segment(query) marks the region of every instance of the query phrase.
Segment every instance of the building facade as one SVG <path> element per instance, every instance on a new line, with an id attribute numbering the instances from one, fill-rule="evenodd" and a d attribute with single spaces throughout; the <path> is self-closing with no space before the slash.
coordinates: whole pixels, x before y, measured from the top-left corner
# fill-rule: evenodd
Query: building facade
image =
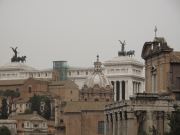
<path id="1" fill-rule="evenodd" d="M 145 43 L 142 52 L 142 57 L 145 61 L 146 62 L 145 67 L 146 73 L 145 71 L 146 81 L 146 91 L 148 92 L 159 93 L 168 95 L 173 93 L 175 97 L 175 98 L 180 99 L 180 94 L 179 96 L 180 88 L 180 69 L 180 52 L 177 52 L 173 51 L 173 49 L 169 47 L 165 39 L 161 37 L 155 37 L 155 39 L 153 41 Z"/>
<path id="2" fill-rule="evenodd" d="M 144 67 L 143 63 L 135 59 L 134 54 L 135 53 L 131 53 L 134 55 L 130 55 L 128 54 L 132 51 L 128 51 L 122 50 L 118 52 L 118 56 L 111 59 L 107 61 L 103 62 L 102 66 L 102 71 L 107 77 L 110 81 L 113 86 L 114 94 L 114 100 L 117 101 L 128 99 L 129 99 L 129 97 L 136 93 L 140 93 L 143 92 L 144 88 L 144 80 L 145 82 L 144 73 Z M 93 68 L 83 68 L 73 67 L 69 67 L 68 72 L 68 78 L 72 80 L 78 85 L 81 90 L 83 88 L 84 82 L 89 75 L 93 73 Z"/>
<path id="3" fill-rule="evenodd" d="M 168 115 L 174 111 L 173 105 L 179 105 L 179 101 L 175 101 L 179 97 L 178 93 L 179 91 L 177 81 L 178 83 L 178 78 L 180 70 L 179 65 L 179 52 L 173 52 L 173 49 L 168 46 L 164 38 L 159 37 L 155 37 L 152 42 L 146 42 L 143 47 L 142 52 L 142 58 L 145 59 L 145 63 L 146 71 L 145 69 L 146 81 L 146 88 L 144 93 L 138 93 L 131 97 L 130 100 L 126 100 L 107 105 L 106 105 L 105 109 L 106 125 L 106 135 L 129 135 L 133 134 L 134 135 L 147 134 L 151 135 L 158 134 L 163 135 L 168 132 L 170 128 L 168 124 L 169 122 Z M 175 87 L 169 87 L 173 85 Z"/>
<path id="4" fill-rule="evenodd" d="M 47 135 L 48 133 L 48 131 L 47 120 L 42 117 L 35 112 L 32 113 L 34 114 L 24 114 L 11 116 L 9 119 L 16 120 L 17 122 L 17 131 L 18 135 L 38 135 L 36 134 L 41 135 Z"/>
<path id="5" fill-rule="evenodd" d="M 151 135 L 157 134 L 159 135 L 163 135 L 168 132 L 170 128 L 168 124 L 169 122 L 168 116 L 170 115 L 172 111 L 174 111 L 173 105 L 177 103 L 173 102 L 170 98 L 161 97 L 157 94 L 152 94 L 140 93 L 138 94 L 137 94 L 129 100 L 122 101 L 107 105 L 105 108 L 106 126 L 105 131 L 106 131 L 105 135 L 142 135 L 146 134 Z"/>
<path id="6" fill-rule="evenodd" d="M 1 127 L 5 126 L 6 127 L 10 130 L 11 134 L 12 135 L 17 135 L 17 121 L 15 120 L 5 120 L 1 119 L 0 122 L 0 127 Z"/>

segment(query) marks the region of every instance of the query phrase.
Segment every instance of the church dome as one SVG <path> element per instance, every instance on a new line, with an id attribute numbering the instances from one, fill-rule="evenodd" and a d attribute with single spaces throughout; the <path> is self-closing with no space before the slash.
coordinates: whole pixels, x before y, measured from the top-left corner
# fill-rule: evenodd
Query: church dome
<path id="1" fill-rule="evenodd" d="M 84 87 L 91 88 L 93 88 L 95 86 L 99 86 L 101 88 L 105 88 L 109 87 L 111 88 L 112 86 L 110 82 L 107 77 L 103 74 L 101 65 L 103 64 L 99 61 L 99 56 L 97 56 L 97 60 L 98 61 L 94 62 L 94 71 L 91 76 L 89 76 L 86 80 L 84 84 Z"/>

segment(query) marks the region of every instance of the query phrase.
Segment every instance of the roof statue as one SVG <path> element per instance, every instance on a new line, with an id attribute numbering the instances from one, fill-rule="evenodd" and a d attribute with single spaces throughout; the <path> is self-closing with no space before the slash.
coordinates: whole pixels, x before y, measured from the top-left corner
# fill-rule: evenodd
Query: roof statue
<path id="1" fill-rule="evenodd" d="M 155 39 L 157 36 L 157 27 L 155 26 L 154 30 L 155 34 Z"/>
<path id="2" fill-rule="evenodd" d="M 17 57 L 18 52 L 17 49 L 18 47 L 13 48 L 12 46 L 11 48 L 14 53 L 14 55 L 11 59 L 11 62 L 22 62 L 22 63 L 26 62 L 26 56 L 20 56 L 22 57 L 18 56 Z"/>
<path id="3" fill-rule="evenodd" d="M 121 45 L 121 51 L 118 52 L 118 56 L 126 56 L 133 57 L 131 56 L 135 55 L 135 51 L 134 50 L 130 50 L 126 52 L 125 49 L 125 47 L 126 43 L 124 39 L 123 43 L 120 39 L 119 41 Z"/>
<path id="4" fill-rule="evenodd" d="M 121 48 L 121 52 L 124 52 L 125 51 L 125 47 L 126 43 L 124 39 L 123 43 L 120 39 L 119 41 L 122 46 Z"/>

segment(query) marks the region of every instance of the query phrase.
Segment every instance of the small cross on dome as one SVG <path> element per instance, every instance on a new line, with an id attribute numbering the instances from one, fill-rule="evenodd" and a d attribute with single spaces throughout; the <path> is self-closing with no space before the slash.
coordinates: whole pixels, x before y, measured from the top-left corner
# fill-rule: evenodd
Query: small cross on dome
<path id="1" fill-rule="evenodd" d="M 97 55 L 97 61 L 99 61 L 99 55 Z"/>

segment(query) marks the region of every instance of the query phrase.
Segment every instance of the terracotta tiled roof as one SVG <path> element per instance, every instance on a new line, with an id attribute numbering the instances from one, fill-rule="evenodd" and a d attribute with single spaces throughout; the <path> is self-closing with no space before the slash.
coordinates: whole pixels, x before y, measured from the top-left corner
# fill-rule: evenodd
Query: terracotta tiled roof
<path id="1" fill-rule="evenodd" d="M 27 78 L 29 79 L 24 79 L 10 80 L 0 80 L 0 86 L 8 86 L 19 85 L 23 85 L 25 83 L 27 82 L 25 81 L 32 80 L 43 82 L 48 82 L 48 81 L 40 79 L 32 78 Z"/>
<path id="2" fill-rule="evenodd" d="M 18 104 L 16 103 L 28 103 L 29 102 L 29 98 L 28 97 L 26 98 L 21 99 L 23 98 L 20 98 L 16 99 L 15 98 L 14 103 Z"/>
<path id="3" fill-rule="evenodd" d="M 180 63 L 180 52 L 172 52 L 171 55 L 170 62 L 173 63 Z"/>
<path id="4" fill-rule="evenodd" d="M 64 80 L 66 81 L 51 81 L 49 84 L 49 86 L 62 86 L 62 88 L 74 88 L 72 89 L 77 88 L 79 87 L 72 81 L 70 80 Z"/>
<path id="5" fill-rule="evenodd" d="M 71 113 L 75 112 L 90 111 L 95 111 L 93 110 L 99 111 L 103 111 L 105 107 L 105 105 L 110 104 L 110 102 L 66 102 L 66 105 L 64 109 L 64 112 L 67 113 L 71 112 Z"/>
<path id="6" fill-rule="evenodd" d="M 0 80 L 0 86 L 4 86 L 9 85 L 7 86 L 14 85 L 20 85 L 24 84 L 26 80 Z"/>

